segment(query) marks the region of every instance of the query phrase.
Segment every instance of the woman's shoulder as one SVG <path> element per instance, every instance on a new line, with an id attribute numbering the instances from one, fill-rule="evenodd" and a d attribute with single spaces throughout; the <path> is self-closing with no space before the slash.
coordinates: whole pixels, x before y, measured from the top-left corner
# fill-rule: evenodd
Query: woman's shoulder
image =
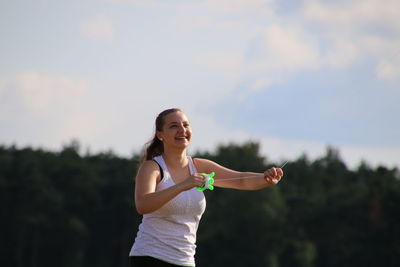
<path id="1" fill-rule="evenodd" d="M 157 169 L 159 168 L 157 162 L 154 160 L 147 160 L 143 161 L 140 165 L 140 169 L 145 170 L 152 170 Z"/>
<path id="2" fill-rule="evenodd" d="M 193 161 L 196 167 L 199 172 L 208 172 L 213 163 L 213 161 L 207 159 L 201 158 L 196 158 L 198 157 L 194 158 L 193 157 Z"/>
<path id="3" fill-rule="evenodd" d="M 199 163 L 204 162 L 209 161 L 207 159 L 195 157 L 192 157 L 192 160 L 196 162 L 201 162 Z"/>
<path id="4" fill-rule="evenodd" d="M 162 171 L 158 164 L 153 160 L 146 160 L 142 162 L 138 170 L 136 177 L 136 179 L 143 177 L 148 181 L 148 177 L 156 177 L 158 182 L 162 177 Z"/>

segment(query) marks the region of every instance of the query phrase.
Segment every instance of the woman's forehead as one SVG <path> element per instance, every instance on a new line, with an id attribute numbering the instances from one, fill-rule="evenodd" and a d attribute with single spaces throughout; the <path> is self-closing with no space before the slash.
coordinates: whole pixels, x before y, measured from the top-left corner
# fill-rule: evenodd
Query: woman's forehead
<path id="1" fill-rule="evenodd" d="M 165 122 L 166 124 L 176 122 L 181 122 L 188 121 L 188 119 L 184 113 L 179 111 L 178 111 L 167 115 L 165 118 Z"/>

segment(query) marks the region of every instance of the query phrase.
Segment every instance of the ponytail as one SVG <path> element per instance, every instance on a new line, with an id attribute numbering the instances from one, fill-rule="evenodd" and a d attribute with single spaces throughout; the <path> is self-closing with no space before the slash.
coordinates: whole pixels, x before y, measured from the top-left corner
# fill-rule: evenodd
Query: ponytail
<path id="1" fill-rule="evenodd" d="M 154 137 L 151 141 L 147 143 L 147 147 L 144 155 L 143 160 L 152 160 L 153 158 L 162 154 L 164 150 L 163 143 L 159 140 L 157 136 L 154 136 Z"/>

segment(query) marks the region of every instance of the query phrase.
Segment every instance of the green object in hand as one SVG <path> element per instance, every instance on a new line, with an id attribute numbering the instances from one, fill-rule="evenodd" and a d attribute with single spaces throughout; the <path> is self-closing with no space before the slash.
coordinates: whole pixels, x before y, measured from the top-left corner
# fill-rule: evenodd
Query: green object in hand
<path id="1" fill-rule="evenodd" d="M 215 172 L 211 172 L 210 174 L 202 173 L 202 175 L 204 175 L 206 179 L 205 183 L 203 187 L 196 187 L 198 191 L 203 191 L 208 190 L 206 189 L 213 190 L 214 188 L 213 184 L 214 182 L 214 178 Z"/>

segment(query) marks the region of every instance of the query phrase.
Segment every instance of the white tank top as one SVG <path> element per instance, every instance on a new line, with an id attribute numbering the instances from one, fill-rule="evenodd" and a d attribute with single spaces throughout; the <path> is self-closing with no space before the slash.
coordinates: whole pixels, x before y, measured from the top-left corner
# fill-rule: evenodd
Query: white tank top
<path id="1" fill-rule="evenodd" d="M 152 213 L 144 214 L 136 238 L 129 255 L 132 256 L 149 256 L 174 264 L 184 266 L 195 266 L 195 262 L 194 258 L 196 246 L 196 234 L 200 219 L 206 207 L 206 201 L 203 192 L 198 191 L 195 187 L 179 194 L 160 208 Z M 156 187 L 156 191 L 160 191 L 174 185 L 175 184 L 162 157 L 162 155 L 154 158 L 160 165 L 164 173 L 164 177 Z M 188 157 L 190 174 L 197 172 L 191 157 Z"/>

